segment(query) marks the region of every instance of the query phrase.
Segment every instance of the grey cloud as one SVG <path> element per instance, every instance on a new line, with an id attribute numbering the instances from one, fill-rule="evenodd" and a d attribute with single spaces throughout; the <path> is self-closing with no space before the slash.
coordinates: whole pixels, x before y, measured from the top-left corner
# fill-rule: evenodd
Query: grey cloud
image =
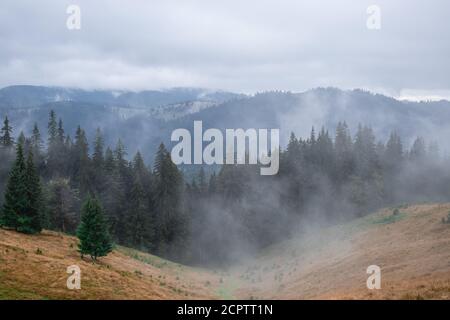
<path id="1" fill-rule="evenodd" d="M 93 1 L 81 0 L 74 2 L 82 8 L 82 30 L 70 31 L 66 29 L 66 8 L 73 1 L 2 1 L 0 12 L 0 86 L 22 83 L 69 86 L 88 88 L 145 89 L 180 86 L 210 87 L 243 92 L 251 92 L 273 89 L 300 91 L 317 86 L 358 87 L 398 96 L 405 92 L 410 96 L 417 90 L 424 96 L 449 91 L 450 51 L 448 12 L 450 8 L 448 1 L 441 0 L 427 1 L 376 1 L 381 9 L 382 26 L 380 31 L 371 31 L 366 28 L 366 9 L 373 2 L 344 0 L 338 1 L 244 1 Z"/>

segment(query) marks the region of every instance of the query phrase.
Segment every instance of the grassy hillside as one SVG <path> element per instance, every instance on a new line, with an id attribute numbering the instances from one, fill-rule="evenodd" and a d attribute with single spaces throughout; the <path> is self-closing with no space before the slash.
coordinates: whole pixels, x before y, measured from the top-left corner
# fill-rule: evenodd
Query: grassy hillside
<path id="1" fill-rule="evenodd" d="M 197 277 L 201 273 L 202 277 L 208 278 L 209 271 L 196 270 L 155 257 L 132 249 L 121 247 L 116 248 L 111 254 L 94 264 L 87 258 L 82 261 L 77 251 L 77 238 L 53 232 L 47 231 L 40 235 L 25 235 L 10 231 L 0 230 L 0 299 L 200 299 L 205 299 L 214 297 L 210 289 L 205 282 L 200 281 Z M 65 271 L 69 265 L 78 265 L 81 270 L 81 290 L 67 290 L 66 282 L 69 275 Z"/>
<path id="2" fill-rule="evenodd" d="M 346 224 L 318 230 L 267 249 L 257 257 L 249 259 L 240 265 L 220 270 L 208 270 L 180 265 L 131 249 L 121 247 L 95 265 L 87 259 L 81 260 L 76 250 L 77 238 L 47 231 L 40 235 L 25 235 L 0 229 L 0 299 L 232 299 L 236 298 L 253 299 L 315 299 L 450 299 L 450 225 L 440 222 L 450 212 L 450 204 L 403 206 L 398 215 L 392 216 L 392 207 Z M 382 288 L 378 290 L 367 290 L 366 285 L 366 268 L 373 264 L 381 266 Z M 81 290 L 67 290 L 66 285 L 67 276 L 66 268 L 74 264 L 78 265 L 82 272 Z"/>
<path id="3" fill-rule="evenodd" d="M 389 208 L 346 224 L 314 231 L 307 235 L 270 248 L 257 259 L 249 262 L 243 267 L 236 268 L 233 272 L 238 275 L 242 282 L 241 286 L 236 292 L 236 296 L 252 296 L 256 298 L 307 299 L 450 299 L 450 224 L 443 224 L 441 220 L 449 214 L 450 204 L 443 205 L 417 205 L 400 207 L 398 215 L 393 215 L 393 208 Z M 367 275 L 366 270 L 369 265 L 378 265 L 381 269 L 381 290 L 368 290 L 366 286 Z"/>

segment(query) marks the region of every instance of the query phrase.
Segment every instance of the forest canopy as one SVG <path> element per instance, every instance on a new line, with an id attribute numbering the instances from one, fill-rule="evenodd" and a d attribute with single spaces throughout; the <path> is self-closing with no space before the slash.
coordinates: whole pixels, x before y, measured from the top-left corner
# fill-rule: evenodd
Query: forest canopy
<path id="1" fill-rule="evenodd" d="M 12 200 L 3 197 L 12 186 L 6 183 L 13 177 L 16 166 L 29 167 L 28 181 L 40 186 L 27 199 L 35 202 L 26 204 L 36 212 L 30 232 L 39 231 L 43 228 L 75 234 L 81 220 L 82 203 L 90 197 L 95 197 L 104 212 L 110 236 L 115 243 L 139 249 L 171 259 L 193 264 L 210 264 L 233 260 L 284 239 L 294 232 L 300 232 L 318 225 L 326 225 L 367 214 L 376 208 L 413 201 L 448 201 L 450 197 L 450 167 L 435 143 L 428 144 L 420 137 L 408 148 L 394 129 L 387 141 L 379 141 L 370 127 L 360 125 L 353 136 L 343 120 L 331 134 L 325 127 L 317 131 L 313 128 L 308 137 L 298 137 L 292 132 L 289 142 L 281 152 L 279 174 L 272 176 L 260 176 L 259 165 L 226 164 L 221 166 L 191 165 L 196 175 L 186 174 L 186 167 L 176 166 L 164 144 L 160 144 L 151 166 L 144 161 L 140 152 L 128 156 L 126 147 L 119 138 L 115 146 L 106 146 L 100 128 L 90 145 L 84 131 L 79 125 L 73 137 L 64 129 L 63 121 L 51 110 L 48 120 L 46 142 L 42 138 L 40 129 L 35 123 L 29 136 L 15 132 L 5 117 L 0 137 L 0 188 L 2 203 L 2 217 L 11 207 Z M 20 190 L 13 190 L 16 195 L 20 195 Z"/>

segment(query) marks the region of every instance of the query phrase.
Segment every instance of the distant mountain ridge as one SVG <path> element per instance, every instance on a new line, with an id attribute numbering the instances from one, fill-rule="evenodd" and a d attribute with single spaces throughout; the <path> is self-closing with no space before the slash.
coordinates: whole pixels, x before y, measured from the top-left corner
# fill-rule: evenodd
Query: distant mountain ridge
<path id="1" fill-rule="evenodd" d="M 339 121 L 346 121 L 354 134 L 359 124 L 371 126 L 379 138 L 386 139 L 393 130 L 399 133 L 403 139 L 405 146 L 409 146 L 417 136 L 423 136 L 428 142 L 436 141 L 445 152 L 450 151 L 450 125 L 450 101 L 415 102 L 398 100 L 379 94 L 375 94 L 362 90 L 342 90 L 335 88 L 318 88 L 299 93 L 272 91 L 249 95 L 203 89 L 187 88 L 179 88 L 157 91 L 143 91 L 139 92 L 98 90 L 91 91 L 53 87 L 19 86 L 13 86 L 0 89 L 0 116 L 9 115 L 16 136 L 22 130 L 29 135 L 34 122 L 37 122 L 45 139 L 49 110 L 54 109 L 59 117 L 63 120 L 66 133 L 73 135 L 77 125 L 81 125 L 86 131 L 91 142 L 97 126 L 104 132 L 106 144 L 113 146 L 119 137 L 123 140 L 130 155 L 139 149 L 144 155 L 147 161 L 151 161 L 158 144 L 162 141 L 169 145 L 171 132 L 178 127 L 193 130 L 193 120 L 203 120 L 203 128 L 276 128 L 280 129 L 282 147 L 285 145 L 291 131 L 302 137 L 309 136 L 312 126 L 318 131 L 323 125 L 333 136 L 335 127 Z"/>
<path id="2" fill-rule="evenodd" d="M 165 90 L 125 91 L 127 90 L 88 90 L 71 88 L 23 85 L 15 85 L 0 89 L 0 107 L 7 108 L 26 108 L 35 107 L 43 104 L 64 101 L 74 101 L 91 103 L 105 105 L 117 105 L 138 108 L 150 108 L 170 104 L 180 103 L 188 101 L 207 101 L 219 103 L 241 96 L 241 95 L 229 92 L 196 88 L 173 88 Z"/>

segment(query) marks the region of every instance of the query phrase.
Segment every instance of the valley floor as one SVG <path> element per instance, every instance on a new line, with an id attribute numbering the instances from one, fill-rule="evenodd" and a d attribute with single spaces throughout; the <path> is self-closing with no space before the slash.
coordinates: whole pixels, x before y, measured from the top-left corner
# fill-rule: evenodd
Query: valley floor
<path id="1" fill-rule="evenodd" d="M 323 229 L 270 247 L 256 257 L 243 261 L 240 265 L 220 270 L 211 270 L 189 267 L 167 261 L 129 248 L 120 247 L 94 265 L 89 259 L 81 260 L 77 250 L 77 238 L 48 231 L 40 235 L 26 235 L 0 229 L 0 299 L 450 299 L 450 224 L 444 224 L 441 220 L 449 214 L 450 204 L 424 204 L 401 207 L 399 215 L 393 216 L 392 209 L 386 209 L 348 223 Z M 78 265 L 81 270 L 81 290 L 70 290 L 66 288 L 67 266 Z M 368 276 L 366 270 L 369 265 L 378 265 L 381 269 L 381 290 L 367 290 L 366 283 Z"/>

